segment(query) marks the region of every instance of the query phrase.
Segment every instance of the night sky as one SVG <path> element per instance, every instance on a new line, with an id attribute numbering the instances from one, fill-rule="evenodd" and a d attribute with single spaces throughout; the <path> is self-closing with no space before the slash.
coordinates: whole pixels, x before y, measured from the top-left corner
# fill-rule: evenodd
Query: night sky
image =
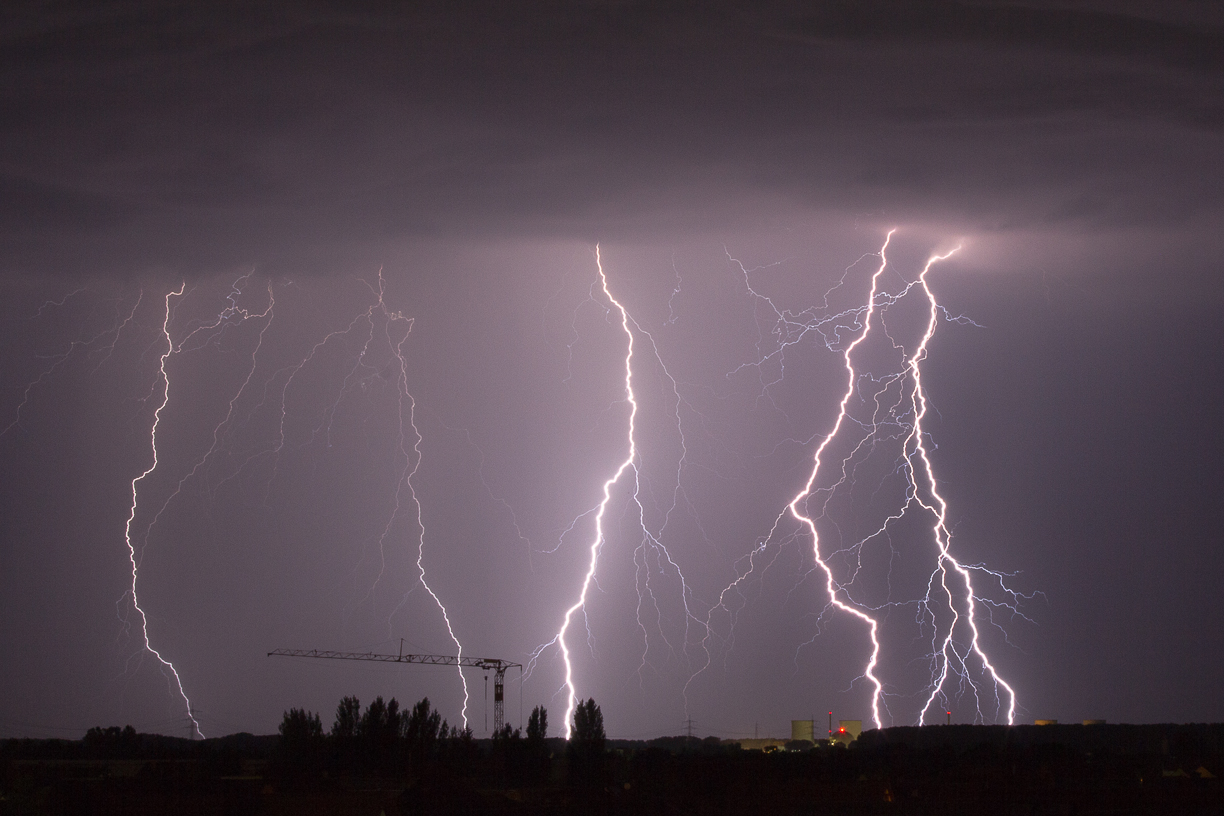
<path id="1" fill-rule="evenodd" d="M 788 735 L 791 718 L 871 719 L 865 626 L 832 608 L 807 535 L 784 511 L 808 477 L 848 386 L 844 360 L 890 228 L 886 290 L 898 294 L 933 254 L 962 249 L 933 267 L 928 281 L 943 310 L 920 371 L 929 409 L 922 426 L 958 559 L 1006 574 L 1009 596 L 982 571 L 982 647 L 1017 695 L 1016 721 L 1196 722 L 1224 720 L 1224 550 L 1221 546 L 1224 377 L 1224 15 L 1215 2 L 721 2 L 128 3 L 6 3 L 0 31 L 0 736 L 78 737 L 95 724 L 187 735 L 187 707 L 168 672 L 144 646 L 125 534 L 129 519 L 150 643 L 176 668 L 204 735 L 273 732 L 290 706 L 318 711 L 328 727 L 340 696 L 428 698 L 459 724 L 464 692 L 454 669 L 267 658 L 276 647 L 454 654 L 436 593 L 466 654 L 524 663 L 553 638 L 582 585 L 603 487 L 629 453 L 625 330 L 598 277 L 597 244 L 610 291 L 632 318 L 636 461 L 610 490 L 596 578 L 568 636 L 577 695 L 600 703 L 610 737 L 702 736 Z M 934 568 L 930 518 L 916 512 L 835 562 L 848 597 L 883 621 L 884 725 L 914 723 L 923 703 L 930 641 L 914 602 Z M 857 459 L 820 518 L 821 548 L 850 548 L 905 501 L 896 434 Z M 856 359 L 878 379 L 859 380 L 854 405 L 918 344 L 926 305 L 903 299 Z M 507 683 L 507 721 L 543 703 L 557 734 L 567 700 L 556 646 Z M 934 721 L 1005 721 L 981 675 L 948 684 Z M 487 733 L 484 677 L 469 670 L 469 720 L 477 737 Z"/>

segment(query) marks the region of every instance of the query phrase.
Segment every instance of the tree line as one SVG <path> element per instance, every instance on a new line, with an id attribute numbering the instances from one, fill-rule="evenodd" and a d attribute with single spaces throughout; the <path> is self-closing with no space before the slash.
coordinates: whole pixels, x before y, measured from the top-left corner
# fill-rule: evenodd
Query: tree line
<path id="1" fill-rule="evenodd" d="M 441 773 L 463 777 L 490 777 L 508 785 L 537 784 L 548 781 L 559 763 L 570 781 L 580 783 L 593 782 L 603 766 L 606 753 L 606 736 L 601 708 L 591 698 L 576 707 L 569 740 L 562 751 L 548 743 L 548 711 L 537 705 L 530 714 L 525 733 L 506 724 L 484 747 L 476 741 L 470 728 L 450 725 L 425 697 L 410 708 L 401 708 L 395 697 L 385 702 L 380 695 L 363 709 L 357 697 L 347 696 L 339 702 L 330 730 L 325 730 L 319 714 L 296 708 L 285 711 L 279 729 L 280 741 L 273 760 L 273 773 L 299 782 L 346 776 L 409 778 Z"/>

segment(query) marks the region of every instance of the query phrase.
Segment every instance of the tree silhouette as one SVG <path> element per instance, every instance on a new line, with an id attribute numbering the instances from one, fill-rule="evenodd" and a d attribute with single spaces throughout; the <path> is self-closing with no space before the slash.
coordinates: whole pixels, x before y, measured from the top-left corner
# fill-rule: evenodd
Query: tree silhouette
<path id="1" fill-rule="evenodd" d="M 360 702 L 356 696 L 346 696 L 339 703 L 336 710 L 335 720 L 331 729 L 332 750 L 338 766 L 345 771 L 356 771 L 358 742 L 357 737 L 361 714 Z"/>
<path id="2" fill-rule="evenodd" d="M 402 731 L 401 718 L 398 702 L 393 698 L 386 704 L 379 695 L 370 705 L 362 716 L 358 724 L 357 733 L 359 737 L 373 743 L 383 743 L 391 741 L 399 737 Z"/>
<path id="3" fill-rule="evenodd" d="M 579 703 L 574 713 L 572 731 L 568 751 L 570 763 L 571 779 L 575 784 L 588 787 L 597 785 L 604 764 L 606 736 L 601 710 L 592 698 L 583 703 Z"/>
<path id="4" fill-rule="evenodd" d="M 283 713 L 283 720 L 278 729 L 280 738 L 274 757 L 274 774 L 287 779 L 298 780 L 310 779 L 317 775 L 322 766 L 325 741 L 323 729 L 319 716 L 304 709 L 293 708 Z"/>
<path id="5" fill-rule="evenodd" d="M 362 716 L 357 729 L 358 738 L 367 767 L 383 771 L 390 771 L 397 763 L 403 726 L 398 702 L 394 698 L 385 703 L 380 695 L 370 705 Z"/>
<path id="6" fill-rule="evenodd" d="M 574 713 L 572 738 L 574 742 L 588 748 L 593 752 L 598 753 L 603 751 L 606 739 L 601 709 L 591 698 L 584 703 L 579 703 Z"/>
<path id="7" fill-rule="evenodd" d="M 547 710 L 542 706 L 536 706 L 531 713 L 528 722 L 526 736 L 526 746 L 525 771 L 529 779 L 537 783 L 542 782 L 548 778 L 550 769 L 550 757 L 546 740 L 548 728 L 548 719 Z"/>
<path id="8" fill-rule="evenodd" d="M 360 704 L 358 698 L 351 696 L 347 696 L 342 699 L 337 708 L 336 715 L 331 731 L 332 736 L 341 740 L 356 738 L 360 717 Z"/>
<path id="9" fill-rule="evenodd" d="M 321 740 L 323 736 L 323 729 L 319 715 L 302 709 L 293 708 L 283 714 L 283 719 L 278 729 L 283 742 L 290 743 L 306 743 Z"/>
<path id="10" fill-rule="evenodd" d="M 536 706 L 531 713 L 529 719 L 527 727 L 526 736 L 529 741 L 538 741 L 542 742 L 547 736 L 548 722 L 547 710 L 542 706 Z"/>
<path id="11" fill-rule="evenodd" d="M 127 756 L 134 756 L 139 749 L 140 739 L 136 731 L 130 724 L 121 729 L 117 726 L 104 728 L 100 727 L 90 728 L 84 737 L 83 741 L 87 754 L 93 757 L 104 757 L 109 758 Z"/>
<path id="12" fill-rule="evenodd" d="M 438 740 L 446 738 L 449 730 L 445 721 L 437 711 L 433 709 L 427 697 L 416 703 L 408 714 L 403 729 L 407 744 L 408 754 L 410 763 L 417 765 L 423 764 L 436 753 Z"/>

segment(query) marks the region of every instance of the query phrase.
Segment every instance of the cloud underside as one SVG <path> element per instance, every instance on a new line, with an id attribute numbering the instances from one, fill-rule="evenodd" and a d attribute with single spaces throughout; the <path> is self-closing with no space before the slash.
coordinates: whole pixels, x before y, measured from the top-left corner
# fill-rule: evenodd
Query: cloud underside
<path id="1" fill-rule="evenodd" d="M 1217 217 L 1224 99 L 1221 28 L 1186 21 L 1013 5 L 875 2 L 823 5 L 817 15 L 783 3 L 750 11 L 714 6 L 697 13 L 680 4 L 542 4 L 528 13 L 498 4 L 418 7 L 409 12 L 253 5 L 238 17 L 131 4 L 14 21 L 7 39 L 0 121 L 0 262 L 5 272 L 172 267 L 200 269 L 249 262 L 325 265 L 396 241 L 421 236 L 635 237 L 750 226 L 818 211 L 900 220 L 942 221 L 977 230 L 1155 228 Z"/>

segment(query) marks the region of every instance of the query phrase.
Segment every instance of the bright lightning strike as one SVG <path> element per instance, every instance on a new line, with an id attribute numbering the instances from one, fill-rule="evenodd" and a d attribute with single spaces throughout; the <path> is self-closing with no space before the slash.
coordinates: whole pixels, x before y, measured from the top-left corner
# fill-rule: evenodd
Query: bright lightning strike
<path id="1" fill-rule="evenodd" d="M 566 739 L 571 736 L 572 720 L 577 701 L 570 650 L 566 637 L 574 616 L 585 607 L 588 590 L 594 579 L 600 551 L 604 542 L 604 517 L 612 496 L 612 490 L 624 473 L 632 467 L 636 457 L 635 426 L 637 405 L 633 389 L 632 361 L 634 348 L 634 340 L 627 309 L 612 296 L 601 262 L 599 247 L 596 245 L 596 264 L 601 285 L 605 296 L 620 313 L 622 328 L 626 336 L 627 348 L 625 359 L 625 395 L 630 408 L 628 423 L 628 448 L 626 456 L 602 486 L 602 499 L 595 514 L 595 531 L 589 546 L 589 561 L 577 600 L 566 610 L 560 629 L 551 643 L 559 644 L 564 665 L 564 684 L 567 694 L 564 718 Z"/>
<path id="2" fill-rule="evenodd" d="M 879 707 L 883 685 L 874 673 L 880 651 L 878 635 L 879 625 L 875 618 L 839 597 L 843 593 L 830 566 L 822 556 L 819 533 L 815 522 L 801 506 L 811 494 L 821 469 L 823 454 L 830 443 L 837 435 L 847 415 L 847 405 L 854 393 L 857 377 L 851 358 L 853 351 L 868 336 L 876 307 L 876 295 L 879 285 L 879 280 L 887 265 L 885 253 L 892 235 L 891 231 L 880 252 L 881 263 L 873 276 L 862 332 L 846 346 L 843 355 L 847 376 L 847 386 L 839 405 L 839 411 L 832 430 L 820 443 L 813 456 L 814 462 L 809 478 L 801 491 L 792 499 L 787 508 L 790 514 L 806 528 L 812 540 L 812 550 L 815 561 L 826 577 L 825 586 L 831 605 L 859 619 L 867 626 L 872 651 L 862 675 L 873 685 L 872 702 L 872 718 L 877 728 L 882 726 Z"/>
<path id="3" fill-rule="evenodd" d="M 162 400 L 154 412 L 154 419 L 150 432 L 150 445 L 153 457 L 151 466 L 132 481 L 132 502 L 124 533 L 131 569 L 131 584 L 123 597 L 130 598 L 132 607 L 140 617 L 140 628 L 145 649 L 158 660 L 164 673 L 168 671 L 172 684 L 186 705 L 194 733 L 204 737 L 180 676 L 174 665 L 153 647 L 150 639 L 147 614 L 140 605 L 137 590 L 139 567 L 150 534 L 170 504 L 181 492 L 184 486 L 206 463 L 217 447 L 222 429 L 234 420 L 234 406 L 249 385 L 257 365 L 258 353 L 271 322 L 275 302 L 270 284 L 268 288 L 268 305 L 262 313 L 252 313 L 238 305 L 243 283 L 250 278 L 249 273 L 235 281 L 227 298 L 229 305 L 219 313 L 213 323 L 195 326 L 179 343 L 175 343 L 170 332 L 170 323 L 173 316 L 171 297 L 181 298 L 185 291 L 185 283 L 177 291 L 166 293 L 165 310 L 161 331 L 167 345 L 159 359 L 158 380 L 161 384 Z M 166 364 L 170 356 L 183 351 L 187 343 L 200 335 L 203 339 L 195 341 L 204 346 L 223 332 L 235 317 L 240 322 L 253 318 L 267 318 L 251 357 L 251 365 L 240 387 L 229 403 L 226 417 L 214 428 L 212 446 L 179 481 L 173 492 L 167 497 L 143 531 L 139 556 L 131 529 L 138 513 L 139 485 L 157 469 L 159 462 L 157 440 L 163 412 L 170 400 L 170 382 Z"/>
<path id="4" fill-rule="evenodd" d="M 573 521 L 566 534 L 586 515 L 594 514 L 594 532 L 588 547 L 587 568 L 576 601 L 565 611 L 559 631 L 552 639 L 535 650 L 528 665 L 529 672 L 543 651 L 554 644 L 558 645 L 564 666 L 564 689 L 566 693 L 565 730 L 568 739 L 572 725 L 572 717 L 577 701 L 572 654 L 567 638 L 571 625 L 579 614 L 585 616 L 588 592 L 595 579 L 600 553 L 606 540 L 605 521 L 615 486 L 631 471 L 632 477 L 632 500 L 641 536 L 633 555 L 638 594 L 637 621 L 645 640 L 645 649 L 638 672 L 640 678 L 647 664 L 651 636 L 642 614 L 648 603 L 658 612 L 659 602 L 651 581 L 652 575 L 674 573 L 679 582 L 680 599 L 685 619 L 684 643 L 688 643 L 687 626 L 698 619 L 690 611 L 689 602 L 691 593 L 684 575 L 661 539 L 669 520 L 679 504 L 682 492 L 679 480 L 684 461 L 683 453 L 678 464 L 676 488 L 670 506 L 663 514 L 662 527 L 656 532 L 651 532 L 647 522 L 642 490 L 636 434 L 639 405 L 634 388 L 635 335 L 640 334 L 646 339 L 675 398 L 675 419 L 681 450 L 685 447 L 683 430 L 680 420 L 681 398 L 675 382 L 662 362 L 654 338 L 637 323 L 622 303 L 613 296 L 602 263 L 600 249 L 596 245 L 595 254 L 599 285 L 606 300 L 617 314 L 626 339 L 624 363 L 624 398 L 630 409 L 627 424 L 625 457 L 603 484 L 599 504 Z M 674 653 L 668 638 L 660 630 L 663 640 Z"/>
<path id="5" fill-rule="evenodd" d="M 759 312 L 773 327 L 758 336 L 757 359 L 739 368 L 758 368 L 762 399 L 781 411 L 771 391 L 788 375 L 786 355 L 815 339 L 839 355 L 845 379 L 833 425 L 802 443 L 811 457 L 806 479 L 773 520 L 769 533 L 736 563 L 734 577 L 702 619 L 690 612 L 693 596 L 677 562 L 661 542 L 684 498 L 681 480 L 687 454 L 680 410 L 693 411 L 664 364 L 654 337 L 613 294 L 597 245 L 595 253 L 599 292 L 591 281 L 589 293 L 611 328 L 615 315 L 625 338 L 623 392 L 628 408 L 624 456 L 603 482 L 599 502 L 574 520 L 561 538 L 594 520 L 592 537 L 581 552 L 586 573 L 552 640 L 535 650 L 531 663 L 555 643 L 564 665 L 566 737 L 578 699 L 572 627 L 581 614 L 591 648 L 595 645 L 587 606 L 605 542 L 619 537 L 613 496 L 624 497 L 626 517 L 639 527 L 633 561 L 638 598 L 637 623 L 646 642 L 638 679 L 655 655 L 656 630 L 674 657 L 682 642 L 686 715 L 689 685 L 711 664 L 714 640 L 730 650 L 736 615 L 730 599 L 771 569 L 781 549 L 800 544 L 811 576 L 823 579 L 824 614 L 849 621 L 867 642 L 866 658 L 855 684 L 870 690 L 871 719 L 878 728 L 892 719 L 899 700 L 911 696 L 919 724 L 938 706 L 968 696 L 975 702 L 978 721 L 1015 719 L 1016 693 L 987 654 L 983 632 L 1002 608 L 1014 613 L 1024 596 L 1006 587 L 1008 575 L 960 560 L 954 553 L 947 502 L 938 489 L 926 422 L 930 408 L 921 375 L 934 333 L 944 313 L 929 284 L 930 273 L 960 249 L 930 257 L 914 280 L 889 281 L 891 231 L 879 251 L 867 296 L 842 311 L 829 307 L 830 295 L 848 283 L 853 265 L 819 305 L 791 313 L 753 290 L 747 269 L 743 278 Z M 398 588 L 386 607 L 388 635 L 418 581 L 436 607 L 460 657 L 464 651 L 450 613 L 429 581 L 425 520 L 417 484 L 421 472 L 423 439 L 416 423 L 417 402 L 408 388 L 409 368 L 406 347 L 414 321 L 387 306 L 382 271 L 351 321 L 291 354 L 281 367 L 266 363 L 277 351 L 273 326 L 273 287 L 263 311 L 238 306 L 250 274 L 231 284 L 227 307 L 185 327 L 174 316 L 192 296 L 183 285 L 165 295 L 165 313 L 145 365 L 160 348 L 156 371 L 141 413 L 156 404 L 149 433 L 152 463 L 131 481 L 131 507 L 123 530 L 132 574 L 124 596 L 139 617 L 144 650 L 155 658 L 172 691 L 184 701 L 195 734 L 201 730 L 178 669 L 153 646 L 148 615 L 137 594 L 141 561 L 155 524 L 194 476 L 204 482 L 207 496 L 267 455 L 275 462 L 263 494 L 265 507 L 284 451 L 289 451 L 294 417 L 287 404 L 308 377 L 301 372 L 343 342 L 342 383 L 325 390 L 326 407 L 313 414 L 300 447 L 331 445 L 333 421 L 340 436 L 343 399 L 381 386 L 392 418 L 383 448 L 395 468 L 381 485 L 366 556 L 377 571 L 362 603 L 393 581 L 395 557 L 415 563 L 411 589 Z M 171 376 L 177 355 L 205 349 L 231 327 L 259 317 L 258 338 L 241 354 L 226 353 L 243 362 L 236 390 L 212 432 L 212 443 L 158 508 L 149 496 L 174 459 L 163 444 L 174 424 Z M 838 499 L 863 480 L 864 461 L 900 449 L 885 478 L 904 485 L 904 496 L 865 537 L 840 527 Z M 671 502 L 650 503 L 650 471 L 642 462 L 658 452 L 652 441 L 651 352 L 658 364 L 680 449 Z M 24 387 L 15 417 L 0 434 L 20 429 L 33 395 L 74 355 L 110 354 L 142 301 L 137 298 L 129 314 L 124 300 L 111 329 L 95 334 L 92 330 L 51 356 L 42 374 Z M 925 592 L 894 594 L 891 572 L 887 599 L 873 598 L 868 587 L 872 567 L 864 552 L 882 543 L 908 557 L 920 551 Z M 920 632 L 922 688 L 917 695 L 895 681 L 897 609 L 910 609 Z M 271 437 L 228 462 L 220 462 L 226 445 L 234 445 L 245 406 L 247 423 L 269 408 Z M 685 619 L 683 640 L 663 628 L 659 574 L 677 577 Z M 694 673 L 688 664 L 691 626 L 695 626 L 706 663 Z M 681 281 L 677 270 L 665 326 L 673 325 Z M 725 612 L 732 620 L 725 639 L 711 618 Z M 897 546 L 919 524 L 921 546 Z M 471 697 L 462 670 L 464 726 Z M 175 379 L 174 400 L 183 401 L 183 383 Z M 407 540 L 397 547 L 398 529 L 409 526 Z M 914 328 L 917 303 L 923 311 L 921 330 Z M 39 310 L 63 307 L 72 294 Z M 982 590 L 987 589 L 1010 597 L 999 602 Z M 899 361 L 876 369 L 889 354 Z M 208 472 L 225 467 L 218 483 Z"/>
<path id="6" fill-rule="evenodd" d="M 884 287 L 888 248 L 895 230 L 889 232 L 880 251 L 867 298 L 862 305 L 828 315 L 812 308 L 799 313 L 780 310 L 771 300 L 747 288 L 774 315 L 773 349 L 761 351 L 757 367 L 769 363 L 774 373 L 761 379 L 764 395 L 785 376 L 785 353 L 810 334 L 817 333 L 828 348 L 841 352 L 846 381 L 832 427 L 816 444 L 808 479 L 775 520 L 767 536 L 747 557 L 747 568 L 723 590 L 711 612 L 729 613 L 733 628 L 736 615 L 727 602 L 759 569 L 762 576 L 776 560 L 782 547 L 802 539 L 810 543 L 813 567 L 824 579 L 826 609 L 856 619 L 865 631 L 869 653 L 859 677 L 870 689 L 871 719 L 880 728 L 888 716 L 887 699 L 899 695 L 881 674 L 885 651 L 882 631 L 892 609 L 912 607 L 920 630 L 930 638 L 930 676 L 919 696 L 925 701 L 915 720 L 921 725 L 938 700 L 947 705 L 967 689 L 974 702 L 977 722 L 1001 718 L 1014 723 L 1017 696 L 989 658 L 982 643 L 980 624 L 991 621 L 991 608 L 1003 608 L 1019 616 L 1018 602 L 1029 597 L 1007 587 L 1005 574 L 962 562 L 952 554 L 946 501 L 939 492 L 923 423 L 929 409 L 920 371 L 941 314 L 957 323 L 969 320 L 947 317 L 927 282 L 930 271 L 961 248 L 929 257 L 918 277 L 893 294 Z M 844 534 L 832 515 L 834 495 L 852 486 L 866 459 L 899 444 L 900 450 L 890 472 L 905 482 L 901 508 L 889 512 L 877 528 L 850 544 L 826 543 L 826 533 Z M 900 556 L 914 557 L 911 550 L 898 551 L 892 536 L 904 534 L 903 519 L 918 513 L 928 514 L 935 546 L 934 563 L 920 598 L 893 599 L 891 566 Z M 922 335 L 909 353 L 887 324 L 887 312 L 918 292 L 925 297 L 925 320 Z M 889 597 L 882 603 L 867 602 L 862 584 L 871 577 L 867 547 L 878 541 L 888 542 L 890 552 Z M 984 598 L 973 585 L 973 573 L 988 574 L 1008 598 L 1001 601 Z M 890 352 L 903 354 L 901 367 L 875 374 L 866 363 Z M 710 665 L 713 628 L 707 617 L 706 663 L 689 682 Z M 799 533 L 785 534 L 783 520 L 788 516 L 799 525 Z M 848 281 L 845 275 L 826 295 L 821 309 L 827 309 L 830 295 Z M 846 453 L 835 456 L 833 446 Z M 885 342 L 870 339 L 881 334 Z"/>
<path id="7" fill-rule="evenodd" d="M 128 549 L 131 568 L 131 585 L 128 591 L 132 606 L 140 616 L 142 636 L 145 648 L 160 662 L 163 672 L 168 671 L 179 694 L 184 702 L 195 733 L 204 738 L 177 669 L 153 647 L 149 636 L 147 615 L 140 605 L 137 593 L 138 563 L 136 549 L 132 541 L 131 528 L 137 513 L 138 486 L 158 467 L 157 433 L 161 420 L 162 412 L 169 400 L 170 388 L 169 378 L 166 368 L 166 361 L 174 351 L 175 347 L 170 335 L 169 326 L 172 314 L 170 305 L 172 297 L 182 297 L 186 285 L 166 294 L 165 301 L 166 307 L 162 330 L 166 343 L 165 351 L 160 355 L 159 372 L 162 394 L 162 400 L 154 412 L 154 419 L 150 433 L 153 462 L 145 471 L 131 481 L 132 503 L 129 516 L 125 525 L 124 538 Z"/>
<path id="8" fill-rule="evenodd" d="M 1008 725 L 1014 723 L 1016 700 L 1014 688 L 1002 679 L 981 646 L 975 595 L 970 570 L 950 553 L 950 533 L 946 525 L 947 503 L 939 493 L 933 469 L 924 438 L 922 423 L 928 409 L 927 397 L 922 386 L 920 363 L 926 357 L 928 345 L 936 329 L 939 306 L 927 282 L 927 274 L 936 262 L 944 260 L 960 249 L 960 246 L 946 254 L 933 256 L 926 264 L 918 280 L 929 306 L 926 331 L 907 365 L 913 383 L 910 396 L 914 420 L 905 448 L 914 451 L 905 457 L 913 480 L 915 453 L 921 461 L 923 474 L 934 502 L 922 501 L 915 488 L 912 495 L 915 501 L 934 517 L 932 532 L 939 550 L 938 571 L 941 586 L 947 595 L 953 619 L 937 651 L 938 674 L 917 720 L 921 725 L 937 698 L 946 697 L 945 685 L 949 679 L 950 669 L 957 672 L 972 688 L 976 699 L 979 689 L 973 681 L 966 650 L 954 641 L 957 630 L 962 624 L 968 628 L 967 650 L 978 659 L 993 683 L 997 701 L 1000 687 L 1006 699 Z M 963 580 L 965 615 L 956 610 L 954 589 L 948 585 L 949 567 Z M 978 701 L 978 717 L 982 717 L 981 705 Z"/>

